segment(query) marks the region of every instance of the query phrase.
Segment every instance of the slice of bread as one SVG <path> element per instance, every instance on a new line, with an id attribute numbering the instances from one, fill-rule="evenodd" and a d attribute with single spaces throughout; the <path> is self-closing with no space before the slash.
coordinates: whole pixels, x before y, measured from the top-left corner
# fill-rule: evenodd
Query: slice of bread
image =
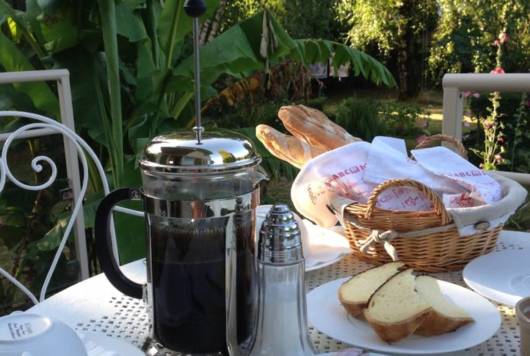
<path id="1" fill-rule="evenodd" d="M 413 334 L 416 330 L 430 314 L 432 310 L 431 306 L 415 291 L 415 277 L 412 269 L 408 269 L 395 275 L 374 292 L 368 303 L 368 307 L 364 311 L 364 315 L 366 319 L 380 338 L 389 343 L 396 342 Z"/>
<path id="2" fill-rule="evenodd" d="M 405 268 L 404 262 L 397 262 L 386 263 L 384 265 L 369 269 L 353 277 L 340 286 L 338 293 L 339 299 L 341 303 L 350 315 L 355 317 L 363 314 L 362 313 L 363 309 L 367 307 L 369 299 L 376 290 L 393 276 Z"/>
<path id="3" fill-rule="evenodd" d="M 473 319 L 461 308 L 456 305 L 441 293 L 437 280 L 429 276 L 418 276 L 416 279 L 416 290 L 425 301 L 430 304 L 433 310 L 414 333 L 424 336 L 431 336 L 438 335 L 453 331 L 473 321 Z"/>

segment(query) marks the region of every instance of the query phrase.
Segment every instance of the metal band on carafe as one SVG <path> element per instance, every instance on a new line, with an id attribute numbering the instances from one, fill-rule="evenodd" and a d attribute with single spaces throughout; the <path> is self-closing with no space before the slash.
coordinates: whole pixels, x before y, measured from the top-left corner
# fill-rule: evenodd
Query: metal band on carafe
<path id="1" fill-rule="evenodd" d="M 145 213 L 161 217 L 174 218 L 210 218 L 227 216 L 234 213 L 238 210 L 246 210 L 255 209 L 258 203 L 256 199 L 252 199 L 259 193 L 259 188 L 254 191 L 231 198 L 210 200 L 194 200 L 188 201 L 184 200 L 176 201 L 161 199 L 143 194 Z"/>

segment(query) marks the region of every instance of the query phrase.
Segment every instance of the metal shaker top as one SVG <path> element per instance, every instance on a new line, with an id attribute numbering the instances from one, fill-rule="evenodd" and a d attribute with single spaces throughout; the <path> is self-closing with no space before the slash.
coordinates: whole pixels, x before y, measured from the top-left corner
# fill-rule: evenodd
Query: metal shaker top
<path id="1" fill-rule="evenodd" d="M 258 245 L 258 261 L 263 263 L 283 265 L 284 264 L 292 264 L 304 261 L 301 240 L 301 232 L 293 214 L 285 204 L 279 204 L 273 206 L 267 215 L 260 229 Z"/>
<path id="2" fill-rule="evenodd" d="M 262 159 L 256 152 L 251 142 L 242 135 L 228 130 L 212 131 L 203 132 L 200 142 L 193 131 L 177 133 L 155 137 L 145 148 L 140 163 L 142 169 L 155 172 L 172 173 L 209 173 L 235 171 L 258 165 Z"/>

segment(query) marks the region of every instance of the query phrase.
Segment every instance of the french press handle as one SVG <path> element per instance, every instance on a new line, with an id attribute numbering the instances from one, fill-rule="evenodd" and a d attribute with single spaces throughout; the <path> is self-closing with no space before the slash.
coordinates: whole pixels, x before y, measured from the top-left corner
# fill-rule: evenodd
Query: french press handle
<path id="1" fill-rule="evenodd" d="M 141 196 L 139 189 L 133 188 L 120 188 L 105 196 L 97 208 L 95 222 L 95 240 L 96 252 L 102 269 L 104 273 L 113 286 L 126 295 L 135 298 L 142 299 L 143 291 L 143 285 L 134 282 L 125 276 L 121 270 L 113 254 L 112 241 L 110 231 L 111 214 L 115 205 L 122 201 L 129 200 L 139 200 Z"/>

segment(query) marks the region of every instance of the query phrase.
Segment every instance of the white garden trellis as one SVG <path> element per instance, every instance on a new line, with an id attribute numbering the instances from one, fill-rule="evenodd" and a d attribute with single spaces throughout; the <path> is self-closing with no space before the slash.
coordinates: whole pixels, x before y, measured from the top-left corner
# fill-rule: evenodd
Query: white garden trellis
<path id="1" fill-rule="evenodd" d="M 47 164 L 51 170 L 50 176 L 45 183 L 32 186 L 18 180 L 12 173 L 7 163 L 7 157 L 11 143 L 18 139 L 25 139 L 50 135 L 60 134 L 64 137 L 65 156 L 68 179 L 74 195 L 74 203 L 71 215 L 62 238 L 40 292 L 39 301 L 44 300 L 49 283 L 68 239 L 73 229 L 76 236 L 76 255 L 80 264 L 80 279 L 88 279 L 88 260 L 86 248 L 85 229 L 83 214 L 79 214 L 87 188 L 89 172 L 85 154 L 89 155 L 96 167 L 102 182 L 103 189 L 105 194 L 109 193 L 109 185 L 103 168 L 97 156 L 87 143 L 79 136 L 75 132 L 73 128 L 73 114 L 69 81 L 69 74 L 67 70 L 40 71 L 0 73 L 0 84 L 43 81 L 57 81 L 61 116 L 64 124 L 50 118 L 33 113 L 14 111 L 0 111 L 0 119 L 10 117 L 20 117 L 34 120 L 38 122 L 24 125 L 13 132 L 5 133 L 0 135 L 0 141 L 4 141 L 0 158 L 0 193 L 4 188 L 8 180 L 22 189 L 36 191 L 48 188 L 57 179 L 57 166 L 48 156 L 38 156 L 32 159 L 31 168 L 36 172 L 42 171 L 43 164 Z M 23 285 L 6 271 L 0 267 L 0 274 L 6 278 L 24 292 L 34 303 L 38 302 L 37 298 Z M 143 212 L 116 206 L 115 210 L 121 212 L 137 216 L 143 216 Z M 114 255 L 118 261 L 118 256 L 114 229 L 111 229 Z M 82 179 L 79 170 L 79 163 L 81 163 L 82 171 Z"/>

